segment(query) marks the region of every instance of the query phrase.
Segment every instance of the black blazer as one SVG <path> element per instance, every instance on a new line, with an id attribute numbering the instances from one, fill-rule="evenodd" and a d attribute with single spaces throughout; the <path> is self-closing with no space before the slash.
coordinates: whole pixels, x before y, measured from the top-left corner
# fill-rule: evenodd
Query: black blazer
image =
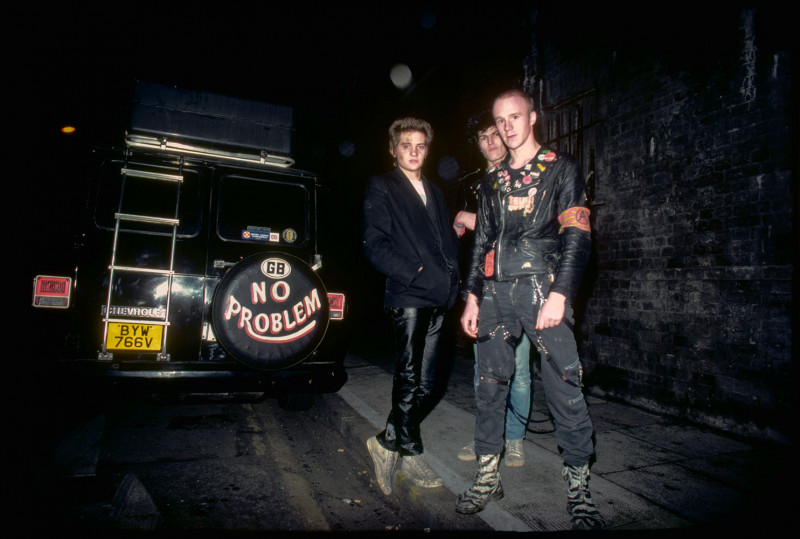
<path id="1" fill-rule="evenodd" d="M 428 203 L 427 207 L 400 168 L 370 178 L 365 194 L 363 232 L 363 247 L 365 256 L 375 269 L 387 277 L 384 300 L 386 306 L 398 308 L 440 306 L 452 307 L 457 296 L 459 283 L 457 238 L 450 224 L 449 212 L 441 189 L 422 176 Z"/>

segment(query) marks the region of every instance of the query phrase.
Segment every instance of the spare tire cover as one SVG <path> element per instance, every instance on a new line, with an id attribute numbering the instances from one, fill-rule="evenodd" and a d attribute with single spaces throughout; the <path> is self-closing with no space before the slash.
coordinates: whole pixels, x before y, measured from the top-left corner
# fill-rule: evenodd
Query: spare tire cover
<path id="1" fill-rule="evenodd" d="M 286 368 L 300 362 L 315 350 L 324 337 L 329 319 L 329 304 L 324 284 L 317 274 L 301 259 L 281 253 L 264 253 L 244 259 L 229 270 L 218 284 L 212 306 L 212 321 L 217 340 L 229 354 L 246 365 L 256 369 L 271 370 Z"/>

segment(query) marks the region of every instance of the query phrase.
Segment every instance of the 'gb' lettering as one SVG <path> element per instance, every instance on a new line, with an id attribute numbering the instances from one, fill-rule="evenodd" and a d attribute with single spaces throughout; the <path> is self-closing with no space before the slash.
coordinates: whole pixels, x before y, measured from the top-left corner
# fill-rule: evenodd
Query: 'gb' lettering
<path id="1" fill-rule="evenodd" d="M 285 263 L 282 261 L 271 260 L 268 264 L 268 269 L 269 273 L 276 275 L 283 275 L 285 271 Z"/>

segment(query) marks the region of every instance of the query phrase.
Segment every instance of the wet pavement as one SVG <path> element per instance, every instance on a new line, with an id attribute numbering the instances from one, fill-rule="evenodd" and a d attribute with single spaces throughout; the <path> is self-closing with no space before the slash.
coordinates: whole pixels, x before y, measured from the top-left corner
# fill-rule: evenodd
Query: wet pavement
<path id="1" fill-rule="evenodd" d="M 610 531 L 656 534 L 678 533 L 682 536 L 727 530 L 740 533 L 748 529 L 755 532 L 780 531 L 780 536 L 797 527 L 785 513 L 789 466 L 792 447 L 745 439 L 591 395 L 587 396 L 596 433 L 597 459 L 591 469 L 590 489 Z M 456 457 L 458 450 L 471 442 L 474 430 L 473 358 L 458 354 L 452 365 L 446 394 L 422 425 L 425 454 L 432 467 L 444 478 L 444 488 L 424 489 L 408 485 L 401 473 L 396 475 L 393 494 L 404 503 L 429 516 L 432 529 L 565 532 L 571 529 L 566 507 L 566 484 L 561 475 L 562 465 L 538 375 L 534 374 L 534 395 L 529 427 L 524 443 L 526 464 L 521 468 L 500 467 L 506 497 L 476 515 L 460 515 L 453 510 L 457 495 L 470 487 L 477 471 L 476 462 L 460 462 Z M 336 394 L 322 396 L 316 406 L 324 406 L 341 433 L 365 439 L 381 430 L 389 411 L 392 380 L 390 354 L 386 349 L 354 352 L 347 357 L 348 383 Z M 364 460 L 370 459 L 362 442 Z"/>

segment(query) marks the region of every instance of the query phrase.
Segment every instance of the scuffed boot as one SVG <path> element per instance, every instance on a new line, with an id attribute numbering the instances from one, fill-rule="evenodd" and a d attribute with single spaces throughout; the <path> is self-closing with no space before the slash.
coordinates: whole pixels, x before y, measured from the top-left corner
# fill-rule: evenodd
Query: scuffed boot
<path id="1" fill-rule="evenodd" d="M 393 473 L 397 460 L 399 456 L 398 452 L 385 449 L 377 440 L 374 436 L 367 440 L 367 444 L 368 451 L 373 461 L 374 465 L 377 482 L 382 492 L 387 495 L 391 494 L 392 488 Z"/>
<path id="2" fill-rule="evenodd" d="M 572 530 L 596 530 L 605 528 L 605 522 L 594 504 L 588 487 L 589 471 L 588 464 L 578 467 L 566 465 L 561 473 L 568 482 L 568 511 L 571 516 Z"/>
<path id="3" fill-rule="evenodd" d="M 474 484 L 465 492 L 458 496 L 455 508 L 457 512 L 465 514 L 473 514 L 482 511 L 488 502 L 493 501 L 500 500 L 504 495 L 500 479 L 500 475 L 498 470 L 500 455 L 482 455 L 477 457 L 479 468 Z"/>
<path id="4" fill-rule="evenodd" d="M 525 456 L 523 446 L 523 439 L 519 439 L 517 440 L 506 440 L 505 445 L 504 462 L 507 467 L 522 467 L 525 463 Z"/>

